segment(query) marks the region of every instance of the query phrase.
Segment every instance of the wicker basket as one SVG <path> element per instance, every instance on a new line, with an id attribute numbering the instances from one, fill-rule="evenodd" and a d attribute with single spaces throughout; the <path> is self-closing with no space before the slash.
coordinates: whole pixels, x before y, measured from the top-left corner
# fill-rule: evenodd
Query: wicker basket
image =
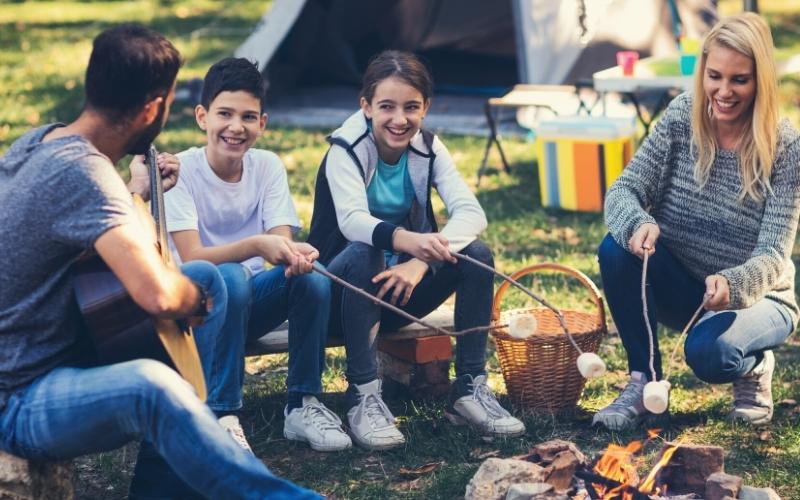
<path id="1" fill-rule="evenodd" d="M 492 323 L 506 324 L 513 315 L 533 313 L 539 323 L 535 336 L 518 340 L 508 335 L 507 328 L 492 330 L 500 364 L 509 396 L 516 405 L 526 409 L 555 411 L 573 408 L 579 399 L 585 383 L 577 368 L 577 358 L 579 354 L 565 336 L 556 315 L 547 308 L 521 309 L 500 313 L 501 301 L 510 284 L 505 281 L 495 294 L 492 312 Z M 525 268 L 510 276 L 516 280 L 526 275 L 543 271 L 558 271 L 574 277 L 589 291 L 598 311 L 594 314 L 574 311 L 562 310 L 567 326 L 575 341 L 583 351 L 596 352 L 607 330 L 602 297 L 594 283 L 580 271 L 555 263 L 544 263 Z"/>

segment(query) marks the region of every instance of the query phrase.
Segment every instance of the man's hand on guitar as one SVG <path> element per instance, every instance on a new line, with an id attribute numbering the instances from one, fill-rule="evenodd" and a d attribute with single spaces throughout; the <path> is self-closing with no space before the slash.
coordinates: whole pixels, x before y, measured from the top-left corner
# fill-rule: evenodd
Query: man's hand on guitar
<path id="1" fill-rule="evenodd" d="M 150 193 L 150 186 L 148 169 L 144 155 L 134 155 L 129 166 L 130 174 L 130 180 L 127 185 L 129 190 L 132 194 L 139 194 L 145 201 L 149 201 Z M 157 158 L 157 163 L 161 173 L 163 188 L 165 192 L 172 188 L 177 182 L 180 166 L 180 161 L 176 156 L 171 154 L 161 152 Z"/>
<path id="2" fill-rule="evenodd" d="M 162 183 L 164 192 L 166 192 L 176 185 L 178 179 L 180 167 L 180 160 L 174 155 L 169 153 L 161 152 L 157 158 L 157 164 L 161 173 Z"/>

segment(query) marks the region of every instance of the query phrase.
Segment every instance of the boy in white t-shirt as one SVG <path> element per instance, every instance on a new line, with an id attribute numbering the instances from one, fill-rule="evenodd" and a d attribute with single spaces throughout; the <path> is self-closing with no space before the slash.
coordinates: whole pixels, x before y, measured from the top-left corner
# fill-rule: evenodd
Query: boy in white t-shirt
<path id="1" fill-rule="evenodd" d="M 287 438 L 307 442 L 317 451 L 339 450 L 351 447 L 351 440 L 343 430 L 339 418 L 316 399 L 320 391 L 330 303 L 330 285 L 326 277 L 311 271 L 313 262 L 318 256 L 317 250 L 306 243 L 293 242 L 292 235 L 300 225 L 291 199 L 284 165 L 276 154 L 265 150 L 250 149 L 266 127 L 267 115 L 263 110 L 264 80 L 254 64 L 242 58 L 226 58 L 213 65 L 205 76 L 201 102 L 195 109 L 197 124 L 207 133 L 207 145 L 202 148 L 192 148 L 177 155 L 182 163 L 178 184 L 165 196 L 167 227 L 175 250 L 182 261 L 203 259 L 217 264 L 226 284 L 228 297 L 227 314 L 223 330 L 225 344 L 203 345 L 205 339 L 197 338 L 202 354 L 215 353 L 208 359 L 226 360 L 222 363 L 204 365 L 209 387 L 219 387 L 208 395 L 208 405 L 218 414 L 228 414 L 227 424 L 235 427 L 246 446 L 235 412 L 241 408 L 245 344 L 250 339 L 260 337 L 289 318 L 288 403 L 285 412 L 284 434 Z M 276 266 L 269 270 L 264 269 L 265 261 Z"/>

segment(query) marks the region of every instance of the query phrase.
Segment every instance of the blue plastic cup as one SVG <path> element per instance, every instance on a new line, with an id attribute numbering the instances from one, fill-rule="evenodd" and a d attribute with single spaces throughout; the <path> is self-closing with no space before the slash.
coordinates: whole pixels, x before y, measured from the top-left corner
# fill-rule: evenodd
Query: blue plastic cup
<path id="1" fill-rule="evenodd" d="M 681 74 L 685 76 L 692 75 L 694 72 L 695 65 L 697 60 L 697 55 L 693 54 L 681 54 L 680 59 L 680 66 Z"/>

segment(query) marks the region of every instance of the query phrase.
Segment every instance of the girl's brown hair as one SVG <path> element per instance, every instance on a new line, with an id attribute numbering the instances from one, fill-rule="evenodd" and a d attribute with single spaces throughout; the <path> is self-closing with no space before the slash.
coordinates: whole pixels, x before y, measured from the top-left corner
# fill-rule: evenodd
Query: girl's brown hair
<path id="1" fill-rule="evenodd" d="M 371 59 L 363 76 L 360 96 L 371 104 L 377 85 L 382 81 L 391 77 L 395 77 L 403 81 L 421 93 L 425 102 L 428 102 L 432 94 L 433 82 L 430 74 L 427 68 L 418 57 L 409 52 L 393 50 L 387 50 L 378 54 Z"/>

